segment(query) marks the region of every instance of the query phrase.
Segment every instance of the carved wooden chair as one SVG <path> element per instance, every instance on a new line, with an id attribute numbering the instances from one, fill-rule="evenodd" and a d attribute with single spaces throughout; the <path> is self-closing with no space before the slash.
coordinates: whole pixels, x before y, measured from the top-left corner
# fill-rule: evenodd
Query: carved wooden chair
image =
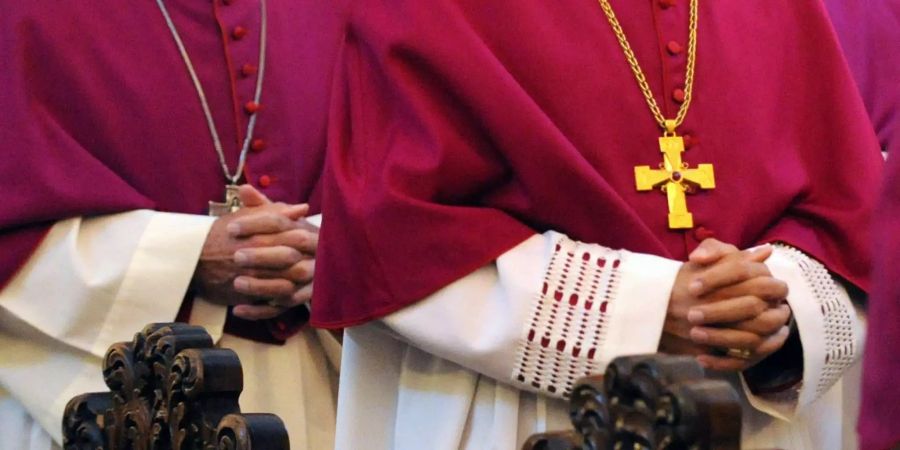
<path id="1" fill-rule="evenodd" d="M 103 367 L 103 377 L 111 392 L 85 394 L 73 398 L 66 407 L 63 422 L 64 449 L 69 450 L 201 450 L 289 450 L 288 435 L 281 420 L 272 414 L 241 414 L 237 400 L 242 390 L 242 371 L 238 356 L 232 350 L 215 348 L 211 337 L 203 328 L 179 323 L 150 324 L 136 335 L 132 342 L 115 344 L 107 351 Z"/>
<path id="2" fill-rule="evenodd" d="M 533 435 L 524 446 L 523 450 L 689 450 L 736 450 L 740 448 L 741 424 L 741 411 L 740 400 L 731 386 L 726 381 L 705 379 L 703 370 L 692 357 L 661 355 L 619 357 L 609 365 L 604 376 L 584 378 L 577 383 L 570 398 L 570 414 L 574 430 Z"/>

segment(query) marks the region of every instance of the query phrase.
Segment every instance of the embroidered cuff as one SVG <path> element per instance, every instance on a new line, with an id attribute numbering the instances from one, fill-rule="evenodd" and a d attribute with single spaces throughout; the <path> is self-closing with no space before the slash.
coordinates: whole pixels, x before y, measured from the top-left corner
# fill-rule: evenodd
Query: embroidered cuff
<path id="1" fill-rule="evenodd" d="M 610 360 L 621 355 L 653 352 L 657 350 L 672 286 L 681 264 L 664 258 L 613 250 L 597 245 L 580 243 L 559 235 L 546 272 L 542 288 L 535 300 L 530 321 L 520 342 L 516 365 L 511 378 L 520 385 L 558 397 L 568 396 L 576 380 L 581 377 L 602 372 Z"/>
<path id="2" fill-rule="evenodd" d="M 787 419 L 800 407 L 807 405 L 825 394 L 856 361 L 860 354 L 862 331 L 852 303 L 844 288 L 835 280 L 823 265 L 796 249 L 782 244 L 777 244 L 772 255 L 766 263 L 774 276 L 786 282 L 790 289 L 788 302 L 793 311 L 803 348 L 803 381 L 797 388 L 781 394 L 776 398 L 755 396 L 747 390 L 751 403 L 760 410 Z"/>

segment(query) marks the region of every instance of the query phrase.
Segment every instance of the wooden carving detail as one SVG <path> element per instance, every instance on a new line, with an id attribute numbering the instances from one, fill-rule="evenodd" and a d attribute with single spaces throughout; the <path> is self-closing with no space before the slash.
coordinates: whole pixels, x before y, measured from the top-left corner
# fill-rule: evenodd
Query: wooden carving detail
<path id="1" fill-rule="evenodd" d="M 659 354 L 616 358 L 608 367 L 604 376 L 584 378 L 577 383 L 570 398 L 570 412 L 574 431 L 541 434 L 533 436 L 524 446 L 524 450 L 664 450 L 736 450 L 740 448 L 741 426 L 741 407 L 739 398 L 728 382 L 705 379 L 703 370 L 692 357 Z"/>
<path id="2" fill-rule="evenodd" d="M 203 328 L 180 323 L 148 324 L 131 342 L 114 344 L 106 354 L 102 373 L 110 392 L 86 394 L 75 397 L 67 405 L 63 420 L 64 449 L 71 450 L 289 450 L 287 433 L 280 419 L 272 414 L 241 414 L 238 401 L 243 385 L 241 365 L 238 357 L 232 350 L 215 348 L 212 339 Z"/>

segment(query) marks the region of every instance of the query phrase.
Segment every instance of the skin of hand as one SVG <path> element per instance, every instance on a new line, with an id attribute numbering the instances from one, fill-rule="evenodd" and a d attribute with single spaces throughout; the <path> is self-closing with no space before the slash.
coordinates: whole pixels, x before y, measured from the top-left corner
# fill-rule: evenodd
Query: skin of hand
<path id="1" fill-rule="evenodd" d="M 211 302 L 229 305 L 248 305 L 265 301 L 278 302 L 278 306 L 259 306 L 268 312 L 277 309 L 279 313 L 290 307 L 303 302 L 292 300 L 293 295 L 306 289 L 312 276 L 312 268 L 317 232 L 310 232 L 314 228 L 301 219 L 308 213 L 308 205 L 288 205 L 281 203 L 273 203 L 251 186 L 240 186 L 239 195 L 244 207 L 236 212 L 220 217 L 214 222 L 203 248 L 193 279 L 194 285 L 198 292 Z M 283 290 L 285 286 L 290 286 L 290 291 Z M 311 248 L 313 252 L 303 253 Z"/>
<path id="2" fill-rule="evenodd" d="M 786 284 L 772 276 L 763 262 L 771 255 L 772 247 L 766 246 L 747 251 L 739 251 L 736 247 L 708 238 L 694 251 L 677 276 L 670 303 L 660 350 L 671 353 L 697 355 L 698 361 L 707 368 L 723 371 L 740 371 L 750 367 L 782 347 L 789 334 L 787 323 L 790 317 L 790 308 L 783 302 L 788 293 Z M 753 356 L 750 360 L 709 354 L 712 348 L 750 350 Z"/>
<path id="3" fill-rule="evenodd" d="M 271 234 L 256 234 L 248 239 L 254 243 L 254 247 L 244 248 L 236 251 L 234 257 L 235 263 L 248 271 L 234 279 L 234 287 L 237 292 L 256 297 L 270 299 L 274 304 L 236 306 L 232 311 L 236 316 L 250 320 L 257 320 L 275 317 L 289 309 L 309 302 L 312 297 L 316 250 L 318 243 L 318 228 L 304 220 L 300 220 L 296 225 L 300 228 Z M 241 233 L 234 237 L 242 238 Z M 245 233 L 243 226 L 240 232 Z"/>

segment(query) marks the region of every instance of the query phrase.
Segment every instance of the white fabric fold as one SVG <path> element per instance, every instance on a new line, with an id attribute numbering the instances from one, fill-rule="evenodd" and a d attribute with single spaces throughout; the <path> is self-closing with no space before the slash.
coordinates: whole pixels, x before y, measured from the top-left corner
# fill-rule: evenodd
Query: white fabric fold
<path id="1" fill-rule="evenodd" d="M 26 450 L 56 449 L 61 441 L 61 420 L 65 405 L 75 394 L 107 391 L 101 375 L 102 358 L 110 343 L 128 341 L 149 322 L 170 322 L 176 317 L 214 217 L 132 210 L 127 213 L 91 218 L 76 218 L 57 223 L 26 264 L 0 294 L 0 423 L 23 424 L 19 427 L 0 427 L 0 444 L 21 443 Z M 228 308 L 197 299 L 192 306 L 191 324 L 204 326 L 218 344 L 234 349 L 242 360 L 245 388 L 240 400 L 243 411 L 278 413 L 288 429 L 292 448 L 316 450 L 333 447 L 337 372 L 322 349 L 325 341 L 333 353 L 339 345 L 332 336 L 319 335 L 317 331 L 307 327 L 280 347 L 222 334 Z"/>
<path id="2" fill-rule="evenodd" d="M 601 371 L 615 357 L 628 354 L 655 352 L 658 347 L 670 293 L 681 263 L 654 256 L 613 250 L 597 245 L 574 242 L 561 234 L 551 231 L 528 239 L 499 257 L 495 264 L 486 266 L 442 289 L 428 298 L 385 318 L 384 323 L 402 338 L 423 350 L 505 383 L 559 397 L 565 396 L 576 378 Z"/>
<path id="3" fill-rule="evenodd" d="M 380 320 L 345 331 L 336 449 L 405 450 L 427 446 L 436 450 L 475 449 L 517 449 L 534 432 L 569 429 L 568 408 L 562 399 L 567 374 L 559 375 L 576 364 L 593 367 L 600 374 L 609 360 L 619 355 L 656 352 L 668 301 L 681 262 L 574 242 L 555 232 L 528 239 L 490 264 L 458 280 L 420 302 Z M 789 448 L 793 450 L 839 450 L 853 447 L 854 435 L 847 432 L 855 414 L 842 409 L 842 396 L 848 389 L 834 386 L 803 410 L 783 410 L 778 399 L 754 397 L 741 389 L 736 373 L 725 377 L 740 393 L 743 400 L 743 448 Z M 774 274 L 789 283 L 807 358 L 819 358 L 826 349 L 824 329 L 822 313 L 814 314 L 818 298 L 803 296 L 806 280 L 777 254 L 770 263 Z M 534 340 L 543 363 L 529 368 L 540 382 L 538 388 L 509 376 L 522 363 L 521 349 L 534 325 L 535 333 L 549 332 L 546 348 L 540 338 Z M 588 365 L 582 352 L 571 358 L 574 343 L 584 339 L 585 329 L 596 334 L 602 344 Z M 582 295 L 591 296 L 590 283 L 598 284 L 597 292 L 608 292 L 606 312 L 601 314 Z M 549 392 L 546 381 L 556 373 L 556 392 Z M 814 363 L 806 377 L 821 380 Z M 565 327 L 559 319 L 571 315 Z"/>
<path id="4" fill-rule="evenodd" d="M 621 274 L 617 297 L 611 313 L 614 319 L 610 323 L 610 331 L 601 355 L 604 367 L 616 357 L 635 354 L 656 353 L 658 349 L 674 282 L 683 263 L 651 255 L 627 252 L 623 252 L 623 258 L 620 268 Z"/>
<path id="5" fill-rule="evenodd" d="M 496 261 L 447 286 L 424 300 L 376 322 L 345 331 L 338 424 L 348 431 L 337 434 L 336 449 L 413 449 L 424 445 L 437 450 L 498 448 L 511 449 L 519 447 L 530 434 L 547 429 L 565 429 L 568 425 L 566 405 L 559 397 L 565 394 L 563 387 L 550 392 L 546 383 L 537 388 L 516 378 L 522 367 L 521 355 L 541 302 L 548 301 L 542 290 L 544 280 L 551 280 L 568 296 L 575 293 L 576 283 L 559 284 L 563 274 L 550 266 L 556 255 L 565 260 L 571 250 L 581 260 L 587 254 L 591 264 L 585 265 L 583 276 L 596 281 L 595 295 L 602 296 L 613 286 L 608 302 L 622 304 L 601 313 L 599 300 L 587 306 L 587 294 L 572 308 L 582 308 L 596 316 L 584 323 L 598 326 L 587 331 L 607 340 L 589 358 L 587 347 L 574 359 L 589 360 L 601 371 L 609 359 L 629 351 L 656 352 L 662 330 L 662 321 L 679 262 L 607 249 L 596 245 L 576 243 L 555 231 L 533 236 L 499 257 Z M 557 353 L 571 355 L 583 323 L 574 321 L 568 326 L 553 326 L 552 340 L 563 339 L 569 344 Z M 550 351 L 540 379 L 550 379 L 553 375 L 552 362 L 560 356 Z M 625 324 L 610 331 L 600 328 L 616 321 L 640 320 L 634 331 Z M 619 289 L 631 294 L 642 286 L 653 286 L 630 298 L 620 298 Z M 662 313 L 646 314 L 649 308 L 662 308 Z M 599 258 L 615 255 L 599 267 Z"/>
<path id="6" fill-rule="evenodd" d="M 33 255 L 4 290 L 0 291 L 0 307 L 49 336 L 68 345 L 101 357 L 112 343 L 130 340 L 146 323 L 171 321 L 176 315 L 188 286 L 201 249 L 213 220 L 207 217 L 140 210 L 95 218 L 74 218 L 56 223 Z M 41 264 L 52 259 L 56 264 Z"/>

